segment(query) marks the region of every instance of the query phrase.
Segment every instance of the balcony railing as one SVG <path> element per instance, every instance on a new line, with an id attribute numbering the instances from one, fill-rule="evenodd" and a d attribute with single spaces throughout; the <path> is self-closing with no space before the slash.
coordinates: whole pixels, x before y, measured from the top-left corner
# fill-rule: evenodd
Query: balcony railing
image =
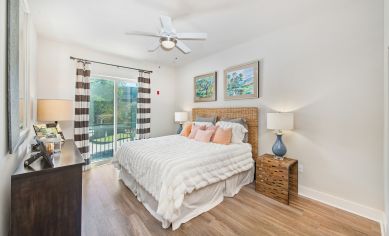
<path id="1" fill-rule="evenodd" d="M 105 124 L 93 125 L 89 126 L 89 141 L 91 160 L 93 162 L 99 161 L 108 160 L 113 157 L 115 148 L 119 148 L 123 143 L 134 140 L 136 132 L 136 127 L 135 123 L 117 123 L 116 145 L 114 138 L 114 124 Z"/>

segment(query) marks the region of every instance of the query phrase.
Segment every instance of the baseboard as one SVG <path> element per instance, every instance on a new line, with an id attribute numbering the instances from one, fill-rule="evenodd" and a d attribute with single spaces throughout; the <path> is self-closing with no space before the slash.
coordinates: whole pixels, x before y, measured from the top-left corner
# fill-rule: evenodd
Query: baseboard
<path id="1" fill-rule="evenodd" d="M 382 235 L 386 232 L 386 217 L 383 211 L 372 208 L 344 199 L 325 193 L 303 186 L 299 185 L 299 195 L 309 198 L 343 210 L 347 211 L 380 223 Z"/>
<path id="2" fill-rule="evenodd" d="M 383 217 L 383 222 L 381 224 L 381 228 L 382 236 L 386 236 L 388 235 L 387 226 L 388 228 L 387 224 L 388 220 L 387 222 L 388 219 L 386 214 L 384 214 Z"/>

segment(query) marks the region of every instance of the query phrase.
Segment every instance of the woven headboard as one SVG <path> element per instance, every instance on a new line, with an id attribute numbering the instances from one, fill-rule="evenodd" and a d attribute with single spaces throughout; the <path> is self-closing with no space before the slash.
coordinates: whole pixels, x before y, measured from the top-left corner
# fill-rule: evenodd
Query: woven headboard
<path id="1" fill-rule="evenodd" d="M 258 124 L 259 126 L 258 117 L 258 107 L 244 107 L 240 108 L 192 108 L 192 121 L 198 116 L 208 117 L 211 116 L 217 116 L 217 120 L 220 120 L 222 118 L 242 118 L 246 119 L 248 127 L 249 132 L 248 133 L 248 141 L 252 147 L 253 158 L 256 159 L 258 152 Z"/>

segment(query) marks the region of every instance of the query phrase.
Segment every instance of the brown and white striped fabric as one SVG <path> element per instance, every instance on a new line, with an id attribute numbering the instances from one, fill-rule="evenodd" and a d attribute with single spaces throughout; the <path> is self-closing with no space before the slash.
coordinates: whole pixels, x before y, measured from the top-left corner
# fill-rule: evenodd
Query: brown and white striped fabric
<path id="1" fill-rule="evenodd" d="M 89 63 L 81 62 L 79 61 L 77 64 L 76 76 L 75 97 L 74 137 L 74 140 L 78 148 L 86 162 L 88 165 L 90 156 L 89 153 L 89 113 L 90 91 L 90 74 Z"/>
<path id="2" fill-rule="evenodd" d="M 150 85 L 150 73 L 146 73 L 140 72 L 138 79 L 138 89 L 137 108 L 137 112 L 136 135 L 136 139 L 145 139 L 150 138 L 150 132 L 151 110 L 151 100 L 150 96 L 151 92 Z"/>

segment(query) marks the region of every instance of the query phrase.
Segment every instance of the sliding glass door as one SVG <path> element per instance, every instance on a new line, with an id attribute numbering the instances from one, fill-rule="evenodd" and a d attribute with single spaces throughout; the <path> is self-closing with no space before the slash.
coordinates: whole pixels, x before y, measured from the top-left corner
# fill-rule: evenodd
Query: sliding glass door
<path id="1" fill-rule="evenodd" d="M 113 156 L 118 148 L 124 143 L 129 141 L 134 140 L 136 131 L 137 91 L 136 82 L 129 80 L 98 76 L 92 76 L 90 90 L 90 106 L 89 115 L 90 113 L 89 131 L 90 151 L 92 163 L 109 161 Z"/>
<path id="2" fill-rule="evenodd" d="M 137 101 L 137 90 L 136 83 L 125 81 L 117 81 L 117 110 L 116 114 L 117 114 L 116 118 L 117 122 L 116 131 L 116 148 L 119 148 L 121 145 L 129 140 L 134 140 L 136 133 L 136 123 Z"/>

